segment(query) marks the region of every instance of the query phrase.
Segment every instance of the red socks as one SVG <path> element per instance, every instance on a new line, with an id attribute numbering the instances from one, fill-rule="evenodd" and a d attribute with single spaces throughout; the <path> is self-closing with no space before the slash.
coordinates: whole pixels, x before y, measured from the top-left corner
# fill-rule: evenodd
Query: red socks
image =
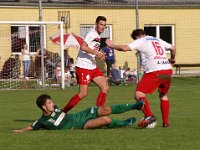
<path id="1" fill-rule="evenodd" d="M 66 104 L 62 111 L 66 113 L 67 112 L 71 109 L 81 100 L 78 94 L 77 94 L 73 96 L 70 100 L 67 105 Z"/>
<path id="2" fill-rule="evenodd" d="M 168 121 L 169 109 L 169 101 L 167 100 L 168 101 L 164 100 L 161 100 L 160 107 L 162 114 L 163 123 L 168 125 Z"/>
<path id="3" fill-rule="evenodd" d="M 67 112 L 71 109 L 81 100 L 78 94 L 77 94 L 73 96 L 67 104 L 67 106 L 66 104 L 62 111 L 65 112 Z M 107 95 L 106 93 L 100 92 L 97 98 L 96 105 L 97 106 L 103 106 L 105 104 Z"/>
<path id="4" fill-rule="evenodd" d="M 100 92 L 97 98 L 96 105 L 97 106 L 103 106 L 105 104 L 107 95 L 106 93 Z"/>
<path id="5" fill-rule="evenodd" d="M 143 100 L 145 104 L 144 103 L 144 108 L 143 106 L 142 110 L 145 116 L 152 116 L 153 115 L 150 108 L 148 101 L 146 97 L 140 97 L 138 101 L 139 103 L 142 99 Z"/>

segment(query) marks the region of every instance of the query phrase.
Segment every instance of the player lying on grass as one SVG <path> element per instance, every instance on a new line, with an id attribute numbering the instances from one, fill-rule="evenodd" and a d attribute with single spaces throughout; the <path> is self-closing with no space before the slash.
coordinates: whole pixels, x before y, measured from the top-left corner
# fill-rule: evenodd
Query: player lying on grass
<path id="1" fill-rule="evenodd" d="M 126 120 L 120 120 L 112 119 L 107 115 L 114 114 L 118 114 L 126 112 L 134 109 L 141 110 L 144 104 L 143 100 L 142 102 L 137 102 L 134 104 L 123 104 L 107 106 L 92 107 L 76 113 L 74 114 L 67 114 L 65 113 L 55 105 L 54 104 L 50 96 L 45 94 L 43 94 L 38 97 L 36 101 L 37 106 L 43 111 L 41 118 L 36 121 L 31 125 L 25 128 L 24 128 L 17 130 L 12 130 L 17 133 L 32 130 L 42 129 L 53 130 L 75 129 L 91 129 L 100 128 L 104 126 L 110 128 L 128 126 L 132 125 L 136 120 L 134 117 L 130 118 Z"/>

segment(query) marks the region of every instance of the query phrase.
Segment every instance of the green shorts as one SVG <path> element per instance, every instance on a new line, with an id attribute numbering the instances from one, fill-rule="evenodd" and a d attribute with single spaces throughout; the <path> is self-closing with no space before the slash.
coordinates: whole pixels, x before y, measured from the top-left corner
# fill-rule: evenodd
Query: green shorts
<path id="1" fill-rule="evenodd" d="M 75 114 L 76 116 L 75 122 L 74 124 L 74 128 L 77 129 L 83 129 L 86 122 L 91 119 L 95 119 L 98 118 L 98 107 L 94 106 L 95 107 L 92 107 L 82 111 Z"/>

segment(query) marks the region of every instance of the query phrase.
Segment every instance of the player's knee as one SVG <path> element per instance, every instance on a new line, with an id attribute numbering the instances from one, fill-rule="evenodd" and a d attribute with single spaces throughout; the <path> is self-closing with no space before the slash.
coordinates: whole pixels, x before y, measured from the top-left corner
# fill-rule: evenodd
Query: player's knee
<path id="1" fill-rule="evenodd" d="M 109 116 L 105 116 L 103 117 L 102 118 L 102 122 L 103 120 L 104 124 L 109 124 L 113 121 L 112 120 Z"/>
<path id="2" fill-rule="evenodd" d="M 103 106 L 99 107 L 99 116 L 101 116 L 110 115 L 111 113 L 111 107 L 109 106 Z"/>
<path id="3" fill-rule="evenodd" d="M 136 96 L 135 94 L 133 98 L 134 98 L 134 100 L 138 101 L 138 98 Z"/>
<path id="4" fill-rule="evenodd" d="M 107 106 L 105 106 L 103 107 L 105 114 L 110 114 L 111 112 L 111 107 Z"/>
<path id="5" fill-rule="evenodd" d="M 134 98 L 138 101 L 140 97 L 146 97 L 146 94 L 140 91 L 136 91 L 134 95 Z"/>
<path id="6" fill-rule="evenodd" d="M 86 97 L 88 94 L 87 92 L 82 92 L 78 94 L 80 95 L 79 96 L 81 99 Z"/>
<path id="7" fill-rule="evenodd" d="M 161 93 L 159 93 L 160 100 L 168 101 L 168 98 L 167 94 Z"/>
<path id="8" fill-rule="evenodd" d="M 107 86 L 103 86 L 101 89 L 102 92 L 107 93 L 108 93 L 109 89 L 109 88 L 108 84 Z"/>
<path id="9" fill-rule="evenodd" d="M 164 97 L 160 97 L 160 100 L 167 101 L 168 101 L 168 97 L 166 96 L 162 96 Z"/>

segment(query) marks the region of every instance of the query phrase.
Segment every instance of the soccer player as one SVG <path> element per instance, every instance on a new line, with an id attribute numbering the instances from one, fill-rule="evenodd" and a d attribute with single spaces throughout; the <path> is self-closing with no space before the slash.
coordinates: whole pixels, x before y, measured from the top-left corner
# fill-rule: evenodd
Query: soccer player
<path id="1" fill-rule="evenodd" d="M 76 61 L 76 66 L 75 70 L 76 74 L 77 82 L 79 85 L 79 93 L 75 94 L 69 101 L 67 105 L 64 107 L 63 112 L 67 112 L 72 108 L 82 99 L 87 96 L 88 92 L 88 88 L 91 81 L 92 81 L 100 88 L 100 92 L 98 95 L 96 102 L 96 106 L 102 106 L 105 104 L 107 95 L 109 89 L 107 81 L 104 75 L 96 65 L 95 58 L 96 57 L 100 59 L 101 60 L 105 60 L 105 55 L 104 53 L 100 51 L 100 41 L 101 39 L 100 34 L 105 31 L 106 23 L 106 18 L 103 16 L 98 16 L 96 19 L 96 25 L 95 29 L 91 29 L 87 34 L 82 45 L 81 44 L 81 48 L 79 51 Z"/>
<path id="2" fill-rule="evenodd" d="M 36 121 L 31 125 L 27 127 L 17 130 L 12 130 L 17 133 L 27 131 L 40 129 L 55 130 L 76 129 L 91 129 L 100 128 L 104 126 L 110 128 L 128 126 L 130 126 L 137 120 L 133 117 L 126 120 L 120 120 L 112 119 L 107 115 L 114 114 L 118 114 L 135 109 L 141 110 L 142 106 L 143 108 L 144 103 L 143 101 L 139 102 L 137 102 L 134 104 L 123 104 L 108 106 L 92 107 L 80 112 L 73 114 L 67 114 L 65 113 L 55 105 L 54 104 L 50 96 L 45 94 L 42 94 L 37 98 L 36 103 L 39 108 L 43 111 L 41 118 Z"/>
<path id="3" fill-rule="evenodd" d="M 169 100 L 167 95 L 169 90 L 172 71 L 171 64 L 173 65 L 175 62 L 175 57 L 176 51 L 175 47 L 168 43 L 156 37 L 146 36 L 145 30 L 137 29 L 132 31 L 131 37 L 135 40 L 127 45 L 118 45 L 114 44 L 111 40 L 107 40 L 106 42 L 109 47 L 122 51 L 127 52 L 125 51 L 138 50 L 141 61 L 142 66 L 145 72 L 141 80 L 138 84 L 135 91 L 135 99 L 138 101 L 144 100 L 145 104 L 142 110 L 145 115 L 142 120 L 138 125 L 139 127 L 143 128 L 154 127 L 156 124 L 156 119 L 151 110 L 147 99 L 145 94 L 152 94 L 157 87 L 158 89 L 160 101 L 160 106 L 162 114 L 163 123 L 163 127 L 169 127 L 168 117 L 169 113 Z M 171 54 L 171 58 L 168 60 L 165 50 L 170 50 Z"/>

